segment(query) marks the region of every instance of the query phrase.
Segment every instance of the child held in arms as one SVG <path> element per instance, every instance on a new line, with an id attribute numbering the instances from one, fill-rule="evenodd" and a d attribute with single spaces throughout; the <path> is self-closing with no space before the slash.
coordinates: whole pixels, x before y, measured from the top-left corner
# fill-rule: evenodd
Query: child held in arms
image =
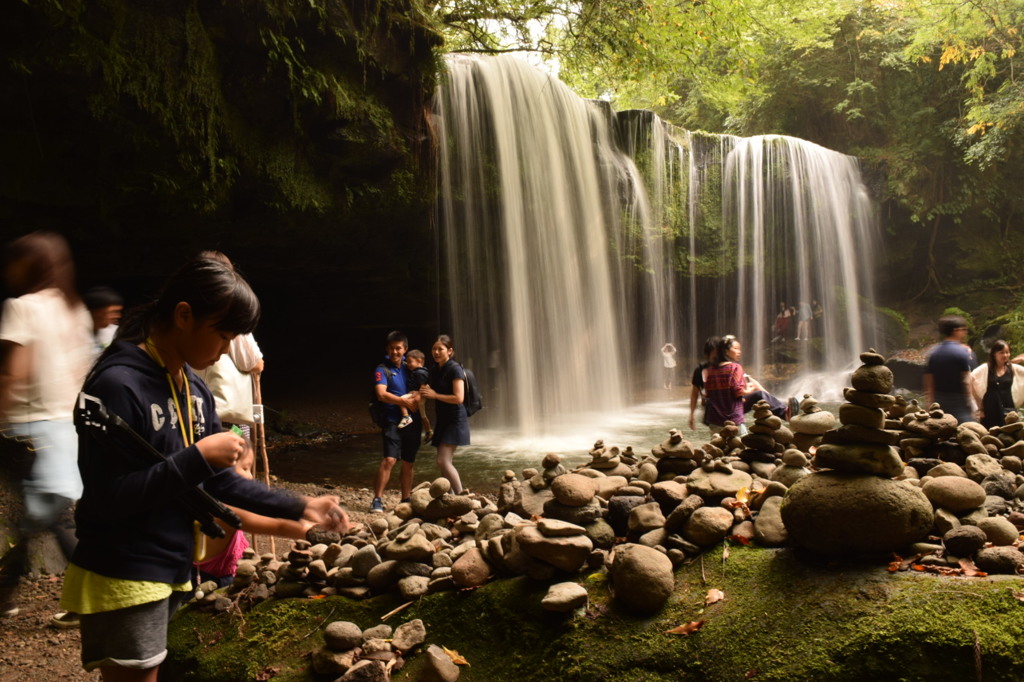
<path id="1" fill-rule="evenodd" d="M 410 392 L 402 396 L 403 398 L 413 400 L 419 405 L 420 401 L 419 388 L 429 382 L 429 373 L 424 366 L 425 362 L 425 354 L 416 348 L 407 352 L 406 357 L 406 363 L 411 375 L 409 388 Z M 417 407 L 416 411 L 420 412 L 426 439 L 429 440 L 433 434 L 428 417 Z M 409 425 L 413 421 L 408 409 L 403 406 L 401 410 L 402 417 L 397 428 L 403 428 Z"/>

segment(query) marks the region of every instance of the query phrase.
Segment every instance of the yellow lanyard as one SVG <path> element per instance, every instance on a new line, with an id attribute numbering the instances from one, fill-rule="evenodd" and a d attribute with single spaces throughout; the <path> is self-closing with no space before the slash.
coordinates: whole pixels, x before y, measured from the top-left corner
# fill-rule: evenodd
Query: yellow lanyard
<path id="1" fill-rule="evenodd" d="M 183 368 L 179 370 L 185 389 L 185 400 L 188 413 L 188 428 L 186 429 L 185 422 L 177 390 L 170 373 L 151 339 L 147 338 L 145 343 L 149 353 L 159 366 L 165 370 L 177 416 L 185 447 L 192 445 L 195 441 L 194 433 L 193 412 L 189 382 Z"/>
<path id="2" fill-rule="evenodd" d="M 186 429 L 184 417 L 177 390 L 172 377 L 161 357 L 151 338 L 147 338 L 145 342 L 148 353 L 166 373 L 185 448 L 191 446 L 195 440 L 194 433 L 193 414 L 190 385 L 183 367 L 179 370 L 185 389 L 185 398 L 188 415 L 188 428 Z M 197 520 L 193 523 L 194 545 L 193 561 L 197 563 L 206 557 L 206 539 Z"/>

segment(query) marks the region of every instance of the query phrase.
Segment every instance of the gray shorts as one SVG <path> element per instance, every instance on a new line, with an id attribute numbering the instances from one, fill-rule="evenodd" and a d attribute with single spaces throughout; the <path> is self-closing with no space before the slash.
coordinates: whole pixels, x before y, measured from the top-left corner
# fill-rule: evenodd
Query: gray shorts
<path id="1" fill-rule="evenodd" d="M 159 666 L 167 656 L 167 624 L 182 603 L 193 593 L 176 591 L 166 599 L 107 612 L 80 615 L 80 624 L 83 668 L 90 672 L 102 666 L 113 666 L 143 670 Z"/>

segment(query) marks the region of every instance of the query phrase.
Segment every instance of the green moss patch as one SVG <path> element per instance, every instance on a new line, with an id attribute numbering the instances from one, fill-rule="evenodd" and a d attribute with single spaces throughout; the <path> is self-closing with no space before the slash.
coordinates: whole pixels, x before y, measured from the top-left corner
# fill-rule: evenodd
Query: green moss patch
<path id="1" fill-rule="evenodd" d="M 521 578 L 499 580 L 480 589 L 432 594 L 387 620 L 394 627 L 415 617 L 424 620 L 429 641 L 457 651 L 471 663 L 462 669 L 462 680 L 669 680 L 920 679 L 933 675 L 949 679 L 976 679 L 980 670 L 986 678 L 1013 679 L 1024 676 L 1024 663 L 1014 656 L 1014 647 L 1024 634 L 1024 606 L 1012 594 L 1023 586 L 1020 578 L 945 578 L 908 572 L 889 574 L 884 565 L 820 563 L 789 550 L 731 547 L 724 558 L 721 547 L 676 572 L 676 591 L 659 615 L 643 618 L 630 615 L 615 606 L 603 573 L 579 577 L 590 593 L 590 604 L 585 614 L 553 614 L 539 607 L 548 585 Z M 173 622 L 168 664 L 178 680 L 254 680 L 263 670 L 276 669 L 276 680 L 314 680 L 307 655 L 322 645 L 322 627 L 335 620 L 349 620 L 366 629 L 380 622 L 380 617 L 400 604 L 391 595 L 358 602 L 340 598 L 272 601 L 238 616 L 188 611 Z M 702 620 L 702 626 L 690 636 L 667 634 L 668 629 Z M 413 657 L 395 679 L 414 679 L 422 662 Z M 724 600 L 705 607 L 706 592 L 713 588 L 724 592 Z"/>

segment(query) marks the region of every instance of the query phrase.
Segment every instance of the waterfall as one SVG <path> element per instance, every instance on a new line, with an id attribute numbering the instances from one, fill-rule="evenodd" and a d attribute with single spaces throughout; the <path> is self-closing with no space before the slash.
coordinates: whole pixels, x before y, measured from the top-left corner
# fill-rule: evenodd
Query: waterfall
<path id="1" fill-rule="evenodd" d="M 558 80 L 513 57 L 454 57 L 436 97 L 433 113 L 439 184 L 438 221 L 442 296 L 451 314 L 441 322 L 453 337 L 457 358 L 476 372 L 488 406 L 485 419 L 535 434 L 557 430 L 561 419 L 582 414 L 610 414 L 641 399 L 661 399 L 661 345 L 670 341 L 679 349 L 680 378 L 684 384 L 708 334 L 736 333 L 745 344 L 744 367 L 754 376 L 784 358 L 834 374 L 866 346 L 872 330 L 860 303 L 871 298 L 870 268 L 875 229 L 874 210 L 854 159 L 798 139 L 775 136 L 748 138 L 691 133 L 665 123 L 648 111 L 613 112 L 606 103 L 582 100 Z M 771 328 L 778 303 L 808 303 L 820 301 L 823 312 L 808 342 L 772 342 Z"/>

